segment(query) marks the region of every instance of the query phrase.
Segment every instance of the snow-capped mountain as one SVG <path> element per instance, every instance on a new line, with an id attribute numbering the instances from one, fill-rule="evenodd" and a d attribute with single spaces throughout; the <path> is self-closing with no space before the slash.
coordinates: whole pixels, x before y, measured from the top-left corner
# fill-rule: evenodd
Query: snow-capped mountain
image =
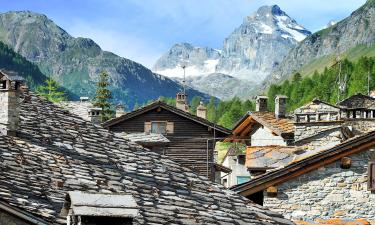
<path id="1" fill-rule="evenodd" d="M 190 83 L 191 85 L 196 84 L 196 87 L 210 87 L 210 85 L 203 84 L 203 82 L 211 82 L 208 78 L 215 78 L 212 76 L 206 76 L 213 73 L 215 74 L 228 75 L 237 79 L 234 83 L 239 80 L 243 82 L 250 82 L 253 84 L 260 84 L 284 58 L 292 48 L 312 33 L 306 29 L 289 16 L 276 5 L 260 7 L 256 12 L 245 18 L 242 24 L 237 28 L 224 40 L 223 50 L 219 50 L 207 47 L 195 47 L 188 43 L 176 44 L 154 64 L 153 71 L 160 74 L 172 77 L 183 77 L 183 71 L 182 66 L 186 65 L 186 76 L 205 76 L 201 79 L 192 79 L 195 81 Z M 219 80 L 229 80 L 223 78 L 221 75 Z M 222 94 L 221 97 L 228 95 Z M 233 96 L 239 93 L 233 93 Z"/>
<path id="2" fill-rule="evenodd" d="M 187 76 L 196 76 L 209 74 L 215 72 L 216 65 L 217 65 L 221 56 L 220 50 L 218 50 L 206 47 L 195 47 L 188 43 L 179 43 L 181 44 L 176 44 L 166 53 L 160 58 L 157 61 L 153 68 L 153 72 L 160 74 L 171 77 L 183 77 L 183 72 L 182 65 L 186 66 L 185 71 Z"/>
<path id="3" fill-rule="evenodd" d="M 215 71 L 219 72 L 229 74 L 238 78 L 246 79 L 254 81 L 258 83 L 262 81 L 271 72 L 274 67 L 278 65 L 287 54 L 292 47 L 296 46 L 298 42 L 302 40 L 311 33 L 289 16 L 276 5 L 271 6 L 263 6 L 250 16 L 246 17 L 241 25 L 237 28 L 225 40 L 221 58 Z"/>

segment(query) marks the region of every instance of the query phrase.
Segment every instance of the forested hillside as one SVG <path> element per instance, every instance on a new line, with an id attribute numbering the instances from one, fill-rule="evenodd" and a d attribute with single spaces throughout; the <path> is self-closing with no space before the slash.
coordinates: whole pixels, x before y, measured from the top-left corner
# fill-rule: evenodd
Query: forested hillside
<path id="1" fill-rule="evenodd" d="M 12 70 L 17 71 L 20 75 L 24 77 L 29 87 L 33 90 L 39 85 L 42 84 L 46 77 L 39 69 L 37 66 L 30 62 L 20 55 L 16 53 L 4 43 L 0 42 L 0 69 Z"/>
<path id="2" fill-rule="evenodd" d="M 340 63 L 338 62 L 333 66 L 328 68 L 326 67 L 322 73 L 315 72 L 312 76 L 302 78 L 302 76 L 298 73 L 294 74 L 291 80 L 287 80 L 279 85 L 271 85 L 268 91 L 268 95 L 269 99 L 274 99 L 275 95 L 280 94 L 288 96 L 288 110 L 293 110 L 305 104 L 315 98 L 335 104 L 340 100 L 357 93 L 367 94 L 368 90 L 368 76 L 369 80 L 370 91 L 375 88 L 375 57 L 361 57 L 358 61 L 352 62 L 346 59 L 341 61 L 341 80 L 344 87 L 339 97 L 339 81 Z M 270 104 L 270 109 L 274 108 L 273 104 Z"/>

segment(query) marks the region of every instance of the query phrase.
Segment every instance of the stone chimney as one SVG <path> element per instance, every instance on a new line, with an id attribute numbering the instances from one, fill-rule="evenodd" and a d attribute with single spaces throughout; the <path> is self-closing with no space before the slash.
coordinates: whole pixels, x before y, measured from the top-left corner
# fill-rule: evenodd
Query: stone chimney
<path id="1" fill-rule="evenodd" d="M 205 119 L 206 119 L 207 115 L 207 108 L 204 106 L 202 101 L 201 100 L 199 107 L 198 105 L 196 114 L 197 116 L 202 118 Z"/>
<path id="2" fill-rule="evenodd" d="M 257 96 L 256 99 L 256 111 L 259 112 L 265 112 L 269 109 L 267 107 L 268 105 L 268 97 L 266 96 Z"/>
<path id="3" fill-rule="evenodd" d="M 126 114 L 125 111 L 125 107 L 124 105 L 120 103 L 120 105 L 119 103 L 116 107 L 116 118 L 120 117 Z"/>
<path id="4" fill-rule="evenodd" d="M 289 97 L 282 95 L 277 95 L 275 98 L 275 116 L 277 119 L 281 118 L 285 118 L 286 114 L 286 106 L 287 98 Z"/>
<path id="5" fill-rule="evenodd" d="M 90 108 L 88 112 L 88 116 L 90 121 L 94 124 L 101 124 L 102 120 L 101 122 L 101 115 L 102 109 L 100 108 Z"/>
<path id="6" fill-rule="evenodd" d="M 89 102 L 89 97 L 83 96 L 81 98 L 80 96 L 80 100 L 81 104 L 83 102 Z"/>
<path id="7" fill-rule="evenodd" d="M 11 71 L 0 70 L 0 134 L 5 135 L 10 135 L 15 136 L 19 127 L 20 117 L 20 101 L 21 85 L 25 80 L 15 72 Z"/>
<path id="8" fill-rule="evenodd" d="M 177 92 L 176 99 L 176 106 L 177 108 L 186 112 L 190 111 L 189 110 L 189 107 L 187 103 L 187 95 L 185 93 L 181 92 L 179 92 L 178 94 Z"/>

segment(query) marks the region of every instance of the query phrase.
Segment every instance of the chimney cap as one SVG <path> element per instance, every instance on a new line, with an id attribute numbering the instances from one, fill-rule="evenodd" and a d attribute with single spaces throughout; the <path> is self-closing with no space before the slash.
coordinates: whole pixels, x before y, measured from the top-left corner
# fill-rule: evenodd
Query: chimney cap
<path id="1" fill-rule="evenodd" d="M 280 98 L 286 99 L 289 97 L 285 95 L 277 95 L 276 94 L 275 99 L 282 99 Z"/>
<path id="2" fill-rule="evenodd" d="M 82 96 L 81 95 L 80 100 L 89 100 L 89 97 L 85 96 Z"/>
<path id="3" fill-rule="evenodd" d="M 261 95 L 259 95 L 255 97 L 257 98 L 255 99 L 268 99 L 268 96 Z"/>
<path id="4" fill-rule="evenodd" d="M 198 107 L 197 106 L 197 110 L 204 110 L 208 109 L 204 106 L 203 101 L 200 101 L 200 103 Z"/>

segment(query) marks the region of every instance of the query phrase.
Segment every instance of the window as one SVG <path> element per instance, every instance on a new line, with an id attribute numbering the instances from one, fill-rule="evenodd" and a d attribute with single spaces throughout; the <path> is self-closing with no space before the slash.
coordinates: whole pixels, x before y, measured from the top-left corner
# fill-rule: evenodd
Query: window
<path id="1" fill-rule="evenodd" d="M 241 184 L 246 182 L 250 180 L 250 176 L 237 176 L 237 184 Z"/>
<path id="2" fill-rule="evenodd" d="M 151 133 L 164 134 L 168 132 L 166 132 L 167 130 L 167 123 L 165 122 L 151 122 Z"/>
<path id="3" fill-rule="evenodd" d="M 368 167 L 368 190 L 373 191 L 375 191 L 375 161 L 371 161 L 373 162 L 369 162 Z"/>

